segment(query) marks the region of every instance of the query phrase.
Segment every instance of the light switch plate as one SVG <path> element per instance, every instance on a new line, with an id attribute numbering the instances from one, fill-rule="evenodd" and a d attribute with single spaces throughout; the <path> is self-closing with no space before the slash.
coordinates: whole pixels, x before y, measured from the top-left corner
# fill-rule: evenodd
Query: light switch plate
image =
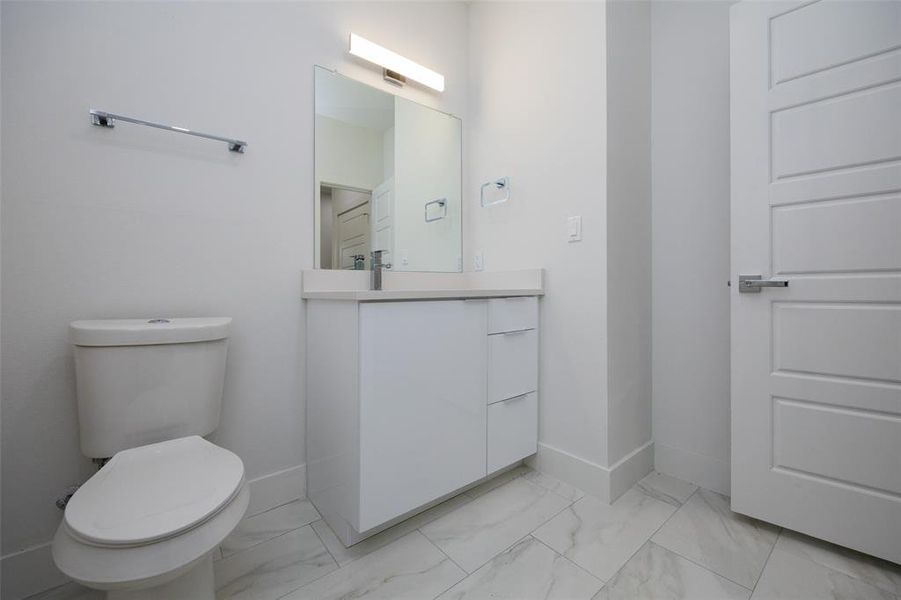
<path id="1" fill-rule="evenodd" d="M 567 238 L 568 242 L 576 242 L 582 240 L 582 227 L 581 216 L 572 216 L 567 219 Z"/>
<path id="2" fill-rule="evenodd" d="M 473 260 L 474 262 L 474 271 L 484 271 L 484 259 L 483 252 L 480 250 L 475 253 Z"/>
<path id="3" fill-rule="evenodd" d="M 399 253 L 400 254 L 401 264 L 405 266 L 410 264 L 409 263 L 409 254 L 407 249 L 401 249 Z"/>

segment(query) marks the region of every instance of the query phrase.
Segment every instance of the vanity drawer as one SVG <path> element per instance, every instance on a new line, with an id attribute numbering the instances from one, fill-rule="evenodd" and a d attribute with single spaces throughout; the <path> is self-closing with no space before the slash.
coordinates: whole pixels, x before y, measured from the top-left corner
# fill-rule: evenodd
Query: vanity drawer
<path id="1" fill-rule="evenodd" d="M 537 393 L 532 392 L 488 406 L 487 425 L 487 470 L 489 474 L 537 452 L 537 430 L 538 426 Z"/>
<path id="2" fill-rule="evenodd" d="M 488 333 L 491 334 L 536 328 L 538 324 L 538 302 L 537 297 L 512 297 L 510 298 L 493 298 L 488 301 Z"/>
<path id="3" fill-rule="evenodd" d="M 487 400 L 489 404 L 537 390 L 538 374 L 538 335 L 536 329 L 515 331 L 488 336 L 488 387 Z"/>

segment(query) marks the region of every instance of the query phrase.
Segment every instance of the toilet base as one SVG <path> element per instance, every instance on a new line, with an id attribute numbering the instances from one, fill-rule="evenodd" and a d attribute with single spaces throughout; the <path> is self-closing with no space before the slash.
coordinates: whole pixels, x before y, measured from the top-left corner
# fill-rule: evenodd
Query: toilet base
<path id="1" fill-rule="evenodd" d="M 215 600 L 215 587 L 212 552 L 193 567 L 179 577 L 164 584 L 150 588 L 127 590 L 113 590 L 107 591 L 106 600 Z"/>

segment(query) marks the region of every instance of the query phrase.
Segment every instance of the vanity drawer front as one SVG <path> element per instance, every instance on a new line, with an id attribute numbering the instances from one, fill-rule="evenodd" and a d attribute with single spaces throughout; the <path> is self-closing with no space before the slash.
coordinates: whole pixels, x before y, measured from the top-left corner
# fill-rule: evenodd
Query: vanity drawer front
<path id="1" fill-rule="evenodd" d="M 537 392 L 533 392 L 493 404 L 488 407 L 487 424 L 487 470 L 489 474 L 537 452 L 537 431 L 538 427 Z"/>
<path id="2" fill-rule="evenodd" d="M 538 322 L 538 302 L 537 297 L 513 297 L 509 298 L 493 298 L 488 301 L 488 333 L 491 334 L 537 328 Z"/>
<path id="3" fill-rule="evenodd" d="M 489 404 L 537 390 L 538 376 L 538 332 L 534 330 L 517 331 L 488 336 L 488 387 L 487 400 Z"/>

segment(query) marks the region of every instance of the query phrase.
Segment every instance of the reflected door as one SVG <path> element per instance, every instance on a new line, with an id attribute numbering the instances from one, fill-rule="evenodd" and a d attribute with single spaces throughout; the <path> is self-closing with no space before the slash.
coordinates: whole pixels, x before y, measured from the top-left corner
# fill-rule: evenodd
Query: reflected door
<path id="1" fill-rule="evenodd" d="M 901 563 L 901 83 L 901 2 L 743 2 L 732 8 L 732 273 L 788 280 L 788 288 L 764 288 L 756 293 L 739 293 L 736 276 L 732 284 L 732 510 L 884 558 Z"/>
<path id="2" fill-rule="evenodd" d="M 370 247 L 370 204 L 368 202 L 336 215 L 336 231 L 335 235 L 339 269 L 353 269 L 356 256 L 362 256 L 364 264 L 368 266 Z"/>
<path id="3" fill-rule="evenodd" d="M 392 177 L 376 187 L 372 194 L 373 211 L 372 228 L 372 250 L 382 250 L 382 260 L 383 264 L 393 263 L 394 233 L 394 181 Z"/>

